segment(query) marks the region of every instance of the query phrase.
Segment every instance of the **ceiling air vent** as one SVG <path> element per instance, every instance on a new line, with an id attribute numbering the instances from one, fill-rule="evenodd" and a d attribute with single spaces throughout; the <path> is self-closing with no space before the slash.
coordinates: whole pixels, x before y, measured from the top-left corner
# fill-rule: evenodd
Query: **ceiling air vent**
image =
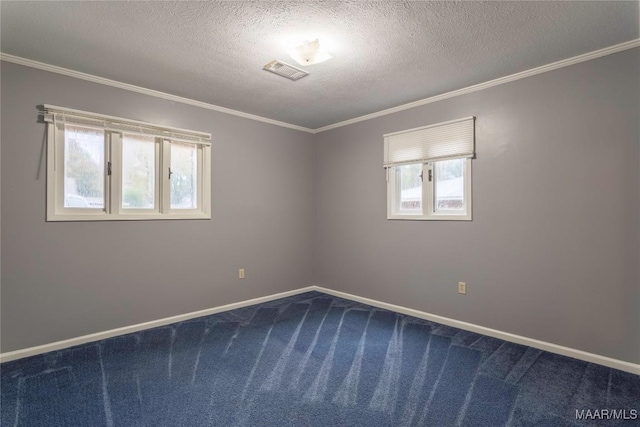
<path id="1" fill-rule="evenodd" d="M 308 72 L 291 65 L 278 60 L 274 60 L 264 66 L 263 69 L 287 78 L 294 81 L 298 80 L 308 75 Z"/>

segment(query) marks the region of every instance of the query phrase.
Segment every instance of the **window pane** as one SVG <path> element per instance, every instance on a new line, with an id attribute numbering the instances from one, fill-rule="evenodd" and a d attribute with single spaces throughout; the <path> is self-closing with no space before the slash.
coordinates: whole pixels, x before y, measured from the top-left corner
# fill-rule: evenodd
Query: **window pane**
<path id="1" fill-rule="evenodd" d="M 435 162 L 435 183 L 434 187 L 435 193 L 435 211 L 450 210 L 462 210 L 465 208 L 464 197 L 464 180 L 466 159 L 455 159 L 445 161 Z"/>
<path id="2" fill-rule="evenodd" d="M 422 171 L 422 164 L 414 164 L 396 167 L 396 176 L 399 181 L 399 211 L 416 211 L 416 213 L 421 213 L 422 209 L 422 181 L 421 177 Z"/>
<path id="3" fill-rule="evenodd" d="M 156 182 L 156 160 L 155 149 L 156 145 L 154 137 L 149 137 L 124 134 L 122 142 L 122 208 L 127 209 L 155 209 Z"/>
<path id="4" fill-rule="evenodd" d="M 74 126 L 65 126 L 64 163 L 64 208 L 81 208 L 104 209 L 105 159 L 105 150 L 104 131 Z"/>
<path id="5" fill-rule="evenodd" d="M 171 209 L 197 209 L 197 178 L 198 174 L 197 167 L 197 152 L 199 148 L 194 144 L 171 143 Z"/>

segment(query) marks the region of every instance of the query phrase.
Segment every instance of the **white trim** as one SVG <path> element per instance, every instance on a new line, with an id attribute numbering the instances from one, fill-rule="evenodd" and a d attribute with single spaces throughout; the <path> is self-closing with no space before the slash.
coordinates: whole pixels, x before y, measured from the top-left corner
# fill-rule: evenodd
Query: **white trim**
<path id="1" fill-rule="evenodd" d="M 311 132 L 315 134 L 345 126 L 387 115 L 462 95 L 471 93 L 539 74 L 576 64 L 633 48 L 640 47 L 640 38 L 639 38 L 591 52 L 562 60 L 485 82 L 409 103 L 387 109 L 315 129 Z"/>
<path id="2" fill-rule="evenodd" d="M 136 332 L 196 318 L 215 314 L 262 303 L 317 290 L 313 286 L 306 287 L 238 302 L 216 307 L 137 324 L 109 330 L 51 343 L 27 348 L 0 354 L 0 363 L 6 362 L 58 350 L 65 349 L 70 347 Z"/>
<path id="3" fill-rule="evenodd" d="M 397 177 L 397 166 L 401 166 L 404 164 L 396 164 L 385 168 L 387 176 L 387 220 L 420 221 L 472 221 L 472 158 L 465 158 L 464 189 L 464 197 L 465 207 L 462 212 L 452 211 L 434 211 L 435 183 L 437 176 L 433 170 L 434 166 L 433 163 L 442 160 L 429 161 L 422 163 L 422 174 L 424 177 L 427 173 L 434 178 L 431 180 L 423 180 L 422 187 L 422 209 L 416 212 L 406 211 L 400 210 L 398 206 L 401 189 Z"/>
<path id="4" fill-rule="evenodd" d="M 196 212 L 184 209 L 185 211 L 194 213 L 174 213 L 164 214 L 155 212 L 151 212 L 147 214 L 142 213 L 134 214 L 107 214 L 101 211 L 93 215 L 89 213 L 83 214 L 55 214 L 47 219 L 48 222 L 101 221 L 151 221 L 174 220 L 210 220 L 211 216 L 210 212 L 206 213 L 202 212 Z M 176 210 L 171 211 L 175 212 Z"/>
<path id="5" fill-rule="evenodd" d="M 197 131 L 157 124 L 97 113 L 90 112 L 52 105 L 44 104 L 40 113 L 43 117 L 45 122 L 52 123 L 55 117 L 61 119 L 63 123 L 76 124 L 80 126 L 94 126 L 106 130 L 129 134 L 138 134 L 147 136 L 160 137 L 175 140 L 183 140 L 190 143 L 211 144 L 211 134 L 206 132 Z M 92 123 L 86 123 L 87 120 Z"/>
<path id="6" fill-rule="evenodd" d="M 215 111 L 279 126 L 310 133 L 314 133 L 312 129 L 276 120 L 239 111 L 195 100 L 150 89 L 105 78 L 69 69 L 0 52 L 0 60 L 71 77 L 121 89 L 143 94 L 175 102 L 181 103 Z"/>
<path id="7" fill-rule="evenodd" d="M 0 52 L 0 60 L 71 77 L 147 95 L 215 111 L 313 134 L 317 134 L 326 131 L 398 112 L 496 86 L 539 74 L 631 49 L 640 47 L 640 38 L 622 43 L 555 62 L 485 82 L 416 101 L 318 128 L 312 129 L 215 105 L 129 84 L 36 61 L 5 53 Z"/>
<path id="8" fill-rule="evenodd" d="M 465 221 L 472 221 L 472 158 L 465 158 L 463 198 L 464 206 L 463 213 L 452 211 L 439 211 L 435 210 L 436 184 L 438 177 L 434 169 L 434 162 L 430 162 L 428 166 L 432 171 L 433 175 L 433 179 L 428 183 L 429 193 L 427 200 L 427 210 L 425 215 L 427 220 L 446 221 L 454 220 Z"/>
<path id="9" fill-rule="evenodd" d="M 318 286 L 312 286 L 313 290 L 346 299 L 368 305 L 415 317 L 492 337 L 554 353 L 632 373 L 640 376 L 640 364 L 632 363 L 551 343 L 510 333 L 478 325 L 441 316 L 397 305 L 387 303 L 359 296 Z"/>
<path id="10" fill-rule="evenodd" d="M 308 292 L 315 291 L 345 299 L 438 323 L 523 345 L 589 362 L 640 375 L 640 365 L 555 344 L 510 333 L 417 310 L 326 288 L 319 286 L 313 285 L 297 289 L 207 309 L 101 332 L 0 354 L 0 363 L 6 362 L 101 340 L 205 316 L 275 300 Z"/>
<path id="11" fill-rule="evenodd" d="M 64 164 L 65 136 L 65 123 L 55 120 L 48 122 L 47 155 L 47 221 L 103 221 L 211 219 L 211 144 L 155 137 L 155 156 L 156 177 L 155 185 L 156 207 L 152 209 L 126 209 L 122 207 L 122 156 L 123 136 L 130 132 L 110 131 L 87 125 L 78 125 L 103 131 L 105 136 L 104 208 L 68 208 L 64 206 L 65 194 L 64 182 L 65 178 Z M 190 145 L 197 149 L 197 178 L 198 204 L 196 209 L 171 209 L 169 172 L 172 141 Z M 107 174 L 107 166 L 111 162 L 111 174 Z"/>
<path id="12" fill-rule="evenodd" d="M 409 129 L 388 133 L 383 135 L 383 138 L 400 135 L 402 134 L 409 133 L 444 126 L 456 123 L 468 121 L 474 121 L 474 126 L 476 117 L 474 116 L 470 116 L 466 117 L 447 121 L 428 125 Z"/>

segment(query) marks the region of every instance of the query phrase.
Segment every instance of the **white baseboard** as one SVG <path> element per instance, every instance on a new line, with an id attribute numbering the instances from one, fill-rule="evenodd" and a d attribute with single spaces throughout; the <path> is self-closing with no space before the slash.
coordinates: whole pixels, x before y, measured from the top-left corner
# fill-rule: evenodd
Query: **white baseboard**
<path id="1" fill-rule="evenodd" d="M 312 290 L 328 294 L 372 306 L 454 327 L 488 336 L 558 354 L 628 372 L 640 375 L 640 364 L 636 364 L 555 344 L 473 324 L 413 309 L 358 296 L 317 286 L 311 286 Z"/>
<path id="2" fill-rule="evenodd" d="M 123 335 L 187 320 L 219 313 L 249 306 L 287 297 L 315 290 L 315 287 L 311 286 L 252 299 L 188 313 L 133 325 L 100 332 L 42 345 L 27 348 L 0 354 L 0 363 L 11 361 L 53 351 L 64 349 L 86 343 L 98 341 L 117 336 Z"/>
<path id="3" fill-rule="evenodd" d="M 118 336 L 205 316 L 275 300 L 312 291 L 316 291 L 376 307 L 442 324 L 523 345 L 624 371 L 640 375 L 640 364 L 628 362 L 518 335 L 413 309 L 383 302 L 314 285 L 306 287 L 203 310 L 115 329 L 33 347 L 0 354 L 0 363 L 15 360 L 65 348 Z"/>

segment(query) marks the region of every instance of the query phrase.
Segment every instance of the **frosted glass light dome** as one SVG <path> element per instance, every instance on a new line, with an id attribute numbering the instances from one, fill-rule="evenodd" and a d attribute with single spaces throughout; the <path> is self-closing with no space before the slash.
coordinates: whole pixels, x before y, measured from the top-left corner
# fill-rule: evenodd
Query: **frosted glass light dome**
<path id="1" fill-rule="evenodd" d="M 306 40 L 301 44 L 290 49 L 288 53 L 295 61 L 301 65 L 311 65 L 321 63 L 333 57 L 327 52 L 321 49 L 319 39 L 316 39 L 312 41 Z"/>

